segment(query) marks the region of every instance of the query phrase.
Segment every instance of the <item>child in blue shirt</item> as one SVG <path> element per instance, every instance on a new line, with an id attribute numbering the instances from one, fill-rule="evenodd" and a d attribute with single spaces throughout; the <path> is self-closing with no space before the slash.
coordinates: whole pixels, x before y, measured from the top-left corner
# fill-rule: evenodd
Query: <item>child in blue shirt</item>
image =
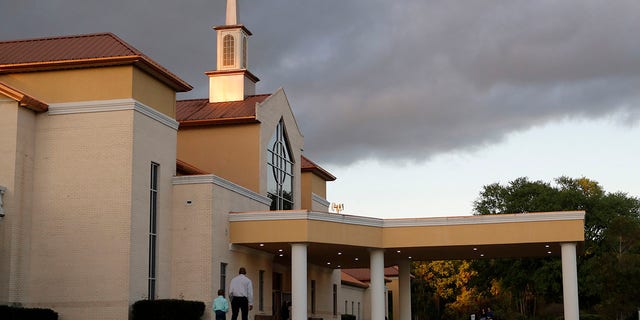
<path id="1" fill-rule="evenodd" d="M 218 296 L 213 302 L 213 308 L 215 315 L 215 319 L 218 320 L 225 320 L 226 318 L 226 313 L 227 313 L 229 309 L 229 305 L 227 299 L 224 297 L 225 293 L 223 289 L 221 289 L 217 292 Z"/>

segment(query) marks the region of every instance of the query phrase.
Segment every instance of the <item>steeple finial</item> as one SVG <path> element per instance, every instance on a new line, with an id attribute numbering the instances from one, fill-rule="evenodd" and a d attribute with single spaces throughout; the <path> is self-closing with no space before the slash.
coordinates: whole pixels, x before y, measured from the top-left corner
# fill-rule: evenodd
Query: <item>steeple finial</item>
<path id="1" fill-rule="evenodd" d="M 236 25 L 238 24 L 237 5 L 237 0 L 227 0 L 226 17 L 226 25 Z"/>

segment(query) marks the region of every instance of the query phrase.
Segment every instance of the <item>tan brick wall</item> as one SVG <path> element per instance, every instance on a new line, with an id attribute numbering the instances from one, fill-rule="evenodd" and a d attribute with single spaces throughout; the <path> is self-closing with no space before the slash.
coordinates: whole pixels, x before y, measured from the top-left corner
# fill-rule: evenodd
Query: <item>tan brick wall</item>
<path id="1" fill-rule="evenodd" d="M 4 202 L 5 217 L 0 219 L 0 304 L 23 301 L 26 297 L 24 286 L 28 274 L 30 242 L 29 237 L 32 196 L 33 174 L 34 140 L 35 122 L 36 116 L 34 112 L 23 107 L 19 107 L 17 103 L 0 95 L 0 184 L 7 189 L 3 198 Z"/>
<path id="2" fill-rule="evenodd" d="M 30 303 L 54 308 L 67 319 L 78 319 L 91 311 L 91 319 L 123 319 L 127 317 L 129 298 L 130 219 L 132 204 L 132 181 L 133 111 L 72 114 L 40 117 L 36 137 L 36 148 L 33 215 L 32 219 L 31 274 L 28 287 Z"/>

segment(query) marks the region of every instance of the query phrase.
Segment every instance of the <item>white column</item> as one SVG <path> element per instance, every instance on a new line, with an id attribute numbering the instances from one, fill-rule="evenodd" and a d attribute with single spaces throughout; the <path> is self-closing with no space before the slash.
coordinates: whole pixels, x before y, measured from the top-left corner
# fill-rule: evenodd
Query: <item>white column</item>
<path id="1" fill-rule="evenodd" d="M 384 283 L 384 249 L 371 249 L 370 254 L 370 266 L 371 278 L 370 282 L 371 298 L 371 320 L 385 320 L 385 311 L 386 301 L 384 293 L 385 284 Z"/>
<path id="2" fill-rule="evenodd" d="M 578 290 L 577 271 L 576 243 L 560 243 L 561 249 L 562 268 L 563 290 L 564 320 L 579 320 L 579 314 Z"/>
<path id="3" fill-rule="evenodd" d="M 402 260 L 398 263 L 399 271 L 399 296 L 400 320 L 412 320 L 411 307 L 411 294 L 410 271 L 410 260 Z"/>
<path id="4" fill-rule="evenodd" d="M 235 0 L 227 0 L 226 17 L 226 25 L 236 25 L 237 23 L 238 18 L 237 13 L 237 1 Z"/>
<path id="5" fill-rule="evenodd" d="M 307 244 L 303 243 L 291 244 L 292 250 L 291 264 L 292 266 L 292 309 L 291 314 L 292 320 L 307 320 Z"/>

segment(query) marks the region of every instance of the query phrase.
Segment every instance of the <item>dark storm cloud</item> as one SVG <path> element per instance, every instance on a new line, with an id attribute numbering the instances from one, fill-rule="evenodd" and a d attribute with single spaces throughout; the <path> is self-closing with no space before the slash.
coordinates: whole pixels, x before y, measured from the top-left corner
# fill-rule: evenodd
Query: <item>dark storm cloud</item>
<path id="1" fill-rule="evenodd" d="M 619 111 L 630 113 L 628 123 L 636 124 L 640 102 L 640 39 L 637 35 L 640 7 L 639 1 L 537 1 L 311 0 L 240 0 L 240 20 L 255 34 L 250 40 L 250 69 L 261 78 L 258 91 L 269 92 L 284 85 L 305 136 L 305 153 L 321 163 L 346 163 L 365 158 L 399 161 L 422 161 L 438 153 L 478 148 L 499 141 L 511 132 L 566 118 L 593 118 Z M 9 39 L 107 31 L 114 32 L 192 84 L 196 89 L 182 97 L 203 97 L 207 95 L 207 80 L 202 71 L 215 69 L 215 35 L 210 26 L 224 23 L 225 1 L 184 0 L 180 1 L 152 0 L 102 1 L 18 1 L 0 0 L 0 39 Z"/>

